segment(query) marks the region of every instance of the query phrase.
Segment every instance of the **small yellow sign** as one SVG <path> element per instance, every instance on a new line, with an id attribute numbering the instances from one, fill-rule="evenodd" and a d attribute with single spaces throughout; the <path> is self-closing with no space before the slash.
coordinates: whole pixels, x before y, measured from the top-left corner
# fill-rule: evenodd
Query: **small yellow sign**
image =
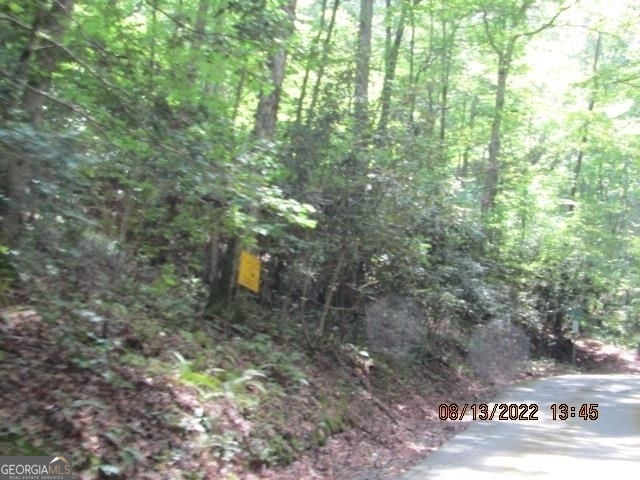
<path id="1" fill-rule="evenodd" d="M 241 251 L 237 282 L 240 285 L 245 287 L 253 292 L 258 293 L 260 288 L 260 282 L 261 262 L 258 257 L 245 251 Z"/>

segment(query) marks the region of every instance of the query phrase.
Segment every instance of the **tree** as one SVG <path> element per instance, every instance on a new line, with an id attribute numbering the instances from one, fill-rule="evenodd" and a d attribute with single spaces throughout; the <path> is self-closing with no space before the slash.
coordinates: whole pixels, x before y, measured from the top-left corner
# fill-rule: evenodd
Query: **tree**
<path id="1" fill-rule="evenodd" d="M 576 161 L 574 169 L 574 177 L 572 186 L 569 195 L 569 197 L 573 202 L 568 205 L 569 211 L 573 211 L 578 189 L 584 154 L 583 148 L 579 148 L 576 157 Z M 592 71 L 594 75 L 597 75 L 599 56 L 600 58 L 601 44 L 601 33 L 598 34 L 594 49 Z M 591 114 L 594 110 L 596 93 L 592 92 L 587 108 L 588 114 Z M 581 141 L 582 144 L 586 144 L 588 140 L 588 125 L 584 125 L 584 132 Z M 597 86 L 593 89 L 596 90 Z"/>
<path id="2" fill-rule="evenodd" d="M 45 112 L 43 108 L 46 102 L 51 98 L 48 93 L 53 75 L 59 62 L 64 49 L 60 42 L 67 28 L 74 4 L 73 0 L 58 0 L 51 2 L 37 3 L 18 8 L 18 12 L 23 13 L 22 18 L 1 13 L 0 20 L 13 35 L 7 42 L 12 60 L 9 64 L 13 71 L 1 71 L 5 92 L 2 97 L 3 126 L 10 122 L 23 121 L 36 129 L 43 126 Z M 21 217 L 29 196 L 29 182 L 33 172 L 32 160 L 26 152 L 7 151 L 7 147 L 4 143 L 0 145 L 0 171 L 2 179 L 1 190 L 4 199 L 1 211 L 3 220 L 4 242 L 14 244 L 20 232 Z"/>
<path id="3" fill-rule="evenodd" d="M 369 93 L 369 79 L 371 56 L 372 24 L 373 14 L 373 0 L 361 0 L 360 7 L 359 25 L 357 39 L 357 47 L 355 59 L 355 75 L 354 108 L 355 130 L 360 138 L 366 137 L 366 133 L 369 128 L 368 107 Z"/>
<path id="4" fill-rule="evenodd" d="M 493 208 L 498 191 L 501 148 L 501 132 L 503 121 L 507 88 L 507 81 L 516 50 L 520 41 L 531 37 L 554 25 L 559 16 L 571 6 L 561 6 L 552 17 L 538 26 L 531 28 L 529 24 L 528 12 L 536 4 L 535 0 L 523 0 L 515 4 L 509 2 L 497 4 L 480 4 L 482 21 L 487 42 L 497 59 L 497 77 L 494 110 L 486 164 L 481 207 L 482 212 L 486 214 Z"/>
<path id="5" fill-rule="evenodd" d="M 635 236 L 638 200 L 634 179 L 638 172 L 636 131 L 638 54 L 627 19 L 597 20 L 601 39 L 588 48 L 589 73 L 577 68 L 572 54 L 564 58 L 575 76 L 562 93 L 536 70 L 541 66 L 531 50 L 541 45 L 556 56 L 562 36 L 575 37 L 576 27 L 559 25 L 568 4 L 552 0 L 448 1 L 389 0 L 378 9 L 372 0 L 307 2 L 113 1 L 100 0 L 78 5 L 68 0 L 26 2 L 0 1 L 0 75 L 3 238 L 0 249 L 39 279 L 58 269 L 59 288 L 81 271 L 112 272 L 109 282 L 129 268 L 140 296 L 176 289 L 175 297 L 197 298 L 186 279 L 206 278 L 209 304 L 230 301 L 236 248 L 251 248 L 265 255 L 265 293 L 254 299 L 289 314 L 292 308 L 323 340 L 364 330 L 364 304 L 372 298 L 392 294 L 410 297 L 423 307 L 424 319 L 453 318 L 466 328 L 500 314 L 497 304 L 505 298 L 535 298 L 528 305 L 540 315 L 553 303 L 559 334 L 569 302 L 587 299 L 602 315 L 624 305 L 621 285 L 631 285 L 640 277 Z M 87 268 L 86 245 L 101 245 L 103 256 L 119 268 Z M 577 292 L 566 287 L 564 258 L 580 258 L 569 278 L 593 286 Z M 522 280 L 516 287 L 508 283 L 503 267 Z M 161 313 L 172 316 L 182 303 L 175 301 Z M 72 290 L 92 297 L 77 283 Z"/>
<path id="6" fill-rule="evenodd" d="M 387 31 L 385 43 L 385 62 L 384 77 L 380 101 L 381 106 L 380 115 L 377 128 L 377 133 L 381 141 L 385 137 L 389 120 L 391 109 L 391 100 L 394 87 L 394 82 L 400 49 L 404 33 L 406 19 L 410 5 L 410 0 L 402 0 L 396 27 L 395 34 L 392 34 L 391 22 L 393 18 L 393 6 L 391 1 L 387 1 L 386 11 L 387 19 Z"/>
<path id="7" fill-rule="evenodd" d="M 272 139 L 275 131 L 277 116 L 285 70 L 287 53 L 286 48 L 281 48 L 269 58 L 267 63 L 270 74 L 271 83 L 268 87 L 268 93 L 263 90 L 260 93 L 255 125 L 254 132 L 254 136 L 258 139 Z M 290 0 L 282 7 L 288 22 L 292 24 L 295 13 L 296 0 Z M 287 37 L 291 35 L 292 26 L 286 26 L 283 29 L 286 37 L 280 40 L 286 43 Z"/>

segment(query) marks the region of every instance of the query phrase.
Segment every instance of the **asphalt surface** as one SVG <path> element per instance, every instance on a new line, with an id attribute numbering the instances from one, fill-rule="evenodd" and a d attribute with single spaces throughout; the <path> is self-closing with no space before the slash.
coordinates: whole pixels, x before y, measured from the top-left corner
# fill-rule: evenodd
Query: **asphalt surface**
<path id="1" fill-rule="evenodd" d="M 506 391 L 493 401 L 498 405 L 492 420 L 478 420 L 482 412 L 476 406 L 476 421 L 470 404 L 462 421 L 470 423 L 470 427 L 458 434 L 417 466 L 398 480 L 410 480 L 561 479 L 640 479 L 640 375 L 566 375 L 522 383 Z M 505 418 L 521 416 L 529 418 L 537 405 L 536 420 L 498 420 L 500 412 Z M 567 420 L 561 420 L 565 407 L 556 407 L 556 420 L 553 420 L 552 404 L 566 404 Z M 582 404 L 588 404 L 582 413 L 588 415 L 586 420 L 580 417 Z M 492 413 L 494 402 L 487 405 L 488 416 Z M 589 404 L 597 404 L 589 412 Z M 510 404 L 518 405 L 508 410 Z"/>

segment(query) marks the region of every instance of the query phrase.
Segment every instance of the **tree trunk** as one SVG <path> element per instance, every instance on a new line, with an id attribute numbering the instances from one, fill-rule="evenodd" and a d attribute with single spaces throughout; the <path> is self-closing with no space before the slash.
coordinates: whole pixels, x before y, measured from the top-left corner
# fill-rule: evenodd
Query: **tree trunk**
<path id="1" fill-rule="evenodd" d="M 29 68 L 27 87 L 24 91 L 22 102 L 22 109 L 25 113 L 29 122 L 36 127 L 40 126 L 43 121 L 43 108 L 46 98 L 43 94 L 47 92 L 50 86 L 52 75 L 58 63 L 60 50 L 56 47 L 55 42 L 59 42 L 66 31 L 69 18 L 74 4 L 74 0 L 57 0 L 53 3 L 42 24 L 39 26 L 37 18 L 34 24 L 34 32 L 36 36 L 36 45 L 29 45 L 23 55 L 25 54 L 28 62 L 31 57 L 35 68 Z M 52 41 L 43 40 L 45 35 Z"/>
<path id="2" fill-rule="evenodd" d="M 286 51 L 280 50 L 268 60 L 268 65 L 271 75 L 271 92 L 261 91 L 254 129 L 254 137 L 257 139 L 270 139 L 274 137 L 281 92 L 281 88 L 284 77 L 285 66 L 286 62 Z"/>
<path id="3" fill-rule="evenodd" d="M 407 122 L 409 127 L 410 135 L 415 136 L 415 118 L 414 118 L 416 103 L 416 94 L 415 61 L 415 38 L 416 34 L 415 15 L 414 10 L 411 8 L 410 15 L 410 31 L 411 33 L 409 43 L 409 65 L 408 86 L 409 84 L 408 93 L 408 105 Z"/>
<path id="4" fill-rule="evenodd" d="M 390 115 L 391 107 L 391 99 L 400 46 L 403 38 L 407 8 L 407 0 L 403 0 L 402 8 L 400 16 L 393 41 L 388 40 L 387 50 L 385 58 L 385 68 L 383 84 L 381 95 L 381 112 L 377 130 L 381 140 L 385 136 Z M 387 10 L 391 8 L 390 3 L 387 3 Z"/>
<path id="5" fill-rule="evenodd" d="M 588 139 L 588 120 L 583 127 L 583 135 L 581 139 L 581 145 L 577 155 L 576 163 L 574 168 L 572 185 L 569 198 L 574 202 L 576 199 L 584 155 L 584 147 L 586 146 Z M 598 63 L 601 51 L 601 34 L 599 31 L 594 51 L 592 70 L 594 77 L 597 73 L 598 69 Z M 592 113 L 595 107 L 596 86 L 594 87 L 594 91 L 592 91 L 588 106 L 588 112 Z M 568 207 L 568 211 L 571 212 L 574 210 L 574 203 L 569 203 Z"/>
<path id="6" fill-rule="evenodd" d="M 340 0 L 335 0 L 333 6 L 331 19 L 327 29 L 327 33 L 322 45 L 321 56 L 315 83 L 312 92 L 312 97 L 307 116 L 306 126 L 309 127 L 312 125 L 315 118 L 317 105 L 319 99 L 320 87 L 324 74 L 327 63 L 330 50 L 331 42 L 337 15 L 337 12 L 340 4 Z"/>
<path id="7" fill-rule="evenodd" d="M 5 121 L 15 120 L 13 111 L 17 105 L 25 121 L 37 129 L 44 121 L 46 94 L 50 87 L 52 76 L 58 64 L 60 53 L 58 46 L 66 31 L 73 6 L 73 0 L 55 0 L 47 12 L 41 9 L 36 11 L 30 34 L 15 69 L 14 82 L 24 89 L 17 95 L 12 95 L 2 115 Z M 33 174 L 31 160 L 26 152 L 17 151 L 3 145 L 0 154 L 0 174 L 2 178 L 0 187 L 4 196 L 8 199 L 0 209 L 0 213 L 2 217 L 3 233 L 2 241 L 10 245 L 14 244 L 20 234 L 22 213 L 28 199 L 29 182 Z M 14 104 L 19 100 L 19 105 Z"/>
<path id="8" fill-rule="evenodd" d="M 510 10 L 503 12 L 500 16 L 501 20 L 496 28 L 491 28 L 491 21 L 488 9 L 483 11 L 483 20 L 487 41 L 498 57 L 498 75 L 494 113 L 488 150 L 488 157 L 485 170 L 484 188 L 481 200 L 481 212 L 486 214 L 493 209 L 498 190 L 500 165 L 501 143 L 501 130 L 505 104 L 507 81 L 517 42 L 524 37 L 531 37 L 554 25 L 560 14 L 568 9 L 570 5 L 560 7 L 549 20 L 538 27 L 528 31 L 523 31 L 522 28 L 527 26 L 527 12 L 535 4 L 535 0 L 524 0 L 520 3 L 512 4 L 508 2 L 504 5 Z M 505 30 L 505 24 L 510 27 L 511 33 Z"/>
<path id="9" fill-rule="evenodd" d="M 475 121 L 478 111 L 478 97 L 474 95 L 470 101 L 468 117 L 464 114 L 461 128 L 463 130 L 468 130 L 471 134 L 474 130 L 475 126 Z M 458 176 L 464 179 L 469 175 L 469 160 L 472 149 L 471 142 L 469 142 L 464 147 L 464 149 L 462 153 L 458 171 Z"/>
<path id="10" fill-rule="evenodd" d="M 320 25 L 317 34 L 313 39 L 310 51 L 307 59 L 304 77 L 301 87 L 300 95 L 298 99 L 296 111 L 296 119 L 295 124 L 299 127 L 302 123 L 302 114 L 304 106 L 304 102 L 306 97 L 309 80 L 314 63 L 317 59 L 319 46 L 322 37 L 325 21 L 325 15 L 327 4 L 327 0 L 322 0 L 321 7 L 321 14 Z"/>
<path id="11" fill-rule="evenodd" d="M 229 301 L 233 290 L 235 267 L 235 259 L 237 255 L 237 242 L 233 237 L 226 240 L 225 244 L 222 244 L 220 236 L 216 231 L 211 236 L 206 246 L 207 250 L 205 254 L 207 264 L 205 274 L 209 282 L 209 295 L 207 305 L 207 309 L 212 313 L 217 313 L 225 309 L 229 306 Z"/>
<path id="12" fill-rule="evenodd" d="M 270 139 L 274 136 L 276 127 L 277 117 L 285 71 L 287 53 L 284 47 L 267 60 L 267 64 L 270 72 L 271 80 L 270 91 L 266 92 L 263 90 L 260 94 L 259 102 L 256 115 L 256 119 L 253 133 L 255 138 L 261 140 Z M 293 29 L 293 22 L 295 14 L 296 0 L 290 0 L 283 6 Z"/>
<path id="13" fill-rule="evenodd" d="M 354 104 L 354 112 L 356 136 L 362 139 L 368 129 L 368 90 L 370 67 L 372 26 L 373 10 L 373 0 L 361 0 L 360 16 L 358 34 L 358 41 L 356 57 L 355 83 Z"/>
<path id="14" fill-rule="evenodd" d="M 441 19 L 441 34 L 443 43 L 443 47 L 441 57 L 440 80 L 440 126 L 439 137 L 441 150 L 444 149 L 446 142 L 446 133 L 448 105 L 449 84 L 455 45 L 454 43 L 459 24 L 454 22 L 449 23 L 446 19 Z M 451 27 L 450 31 L 447 27 Z"/>
<path id="15" fill-rule="evenodd" d="M 498 74 L 496 94 L 494 112 L 488 149 L 488 157 L 485 172 L 484 187 L 481 202 L 481 210 L 483 214 L 487 213 L 494 207 L 498 189 L 500 164 L 501 144 L 501 129 L 504 111 L 508 75 L 512 59 L 514 49 L 517 37 L 512 37 L 510 40 L 505 52 L 498 55 Z"/>

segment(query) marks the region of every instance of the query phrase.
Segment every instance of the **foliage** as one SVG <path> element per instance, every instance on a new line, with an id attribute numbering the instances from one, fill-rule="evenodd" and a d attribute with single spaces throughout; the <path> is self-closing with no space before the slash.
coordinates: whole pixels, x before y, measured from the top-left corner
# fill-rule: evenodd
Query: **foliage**
<path id="1" fill-rule="evenodd" d="M 327 341 L 364 341 L 367 337 L 367 308 L 377 299 L 398 297 L 420 306 L 418 320 L 423 350 L 447 323 L 467 333 L 493 319 L 519 316 L 531 331 L 566 336 L 576 312 L 583 332 L 618 337 L 632 343 L 639 332 L 637 212 L 638 199 L 637 81 L 638 49 L 626 26 L 634 5 L 622 1 L 619 15 L 551 0 L 524 2 L 388 2 L 385 10 L 376 5 L 370 22 L 352 2 L 304 3 L 294 8 L 291 2 L 202 2 L 1 2 L 0 139 L 3 235 L 0 239 L 0 302 L 7 303 L 20 298 L 66 310 L 90 310 L 122 319 L 137 314 L 165 319 L 179 331 L 204 315 L 228 331 L 231 320 L 248 319 L 237 329 L 249 337 L 256 303 L 277 313 L 279 333 L 297 332 L 310 347 L 325 346 Z M 233 287 L 238 250 L 251 249 L 263 260 L 261 292 L 253 298 Z M 562 75 L 552 74 L 538 57 L 540 51 L 553 51 L 554 59 L 567 65 Z M 561 26 L 571 14 L 594 27 L 591 32 Z M 189 381 L 206 386 L 208 372 L 193 371 Z M 277 120 L 275 130 L 263 128 L 267 119 Z M 358 28 L 358 48 L 353 49 L 353 29 Z M 557 45 L 572 44 L 570 53 Z"/>
<path id="2" fill-rule="evenodd" d="M 0 430 L 0 448 L 15 455 L 51 451 L 41 432 L 59 446 L 83 444 L 78 462 L 86 475 L 102 478 L 144 477 L 143 467 L 173 478 L 218 477 L 200 466 L 242 464 L 244 469 L 286 464 L 350 426 L 354 395 L 362 393 L 361 412 L 375 401 L 369 387 L 426 364 L 435 377 L 467 359 L 481 376 L 503 376 L 529 353 L 569 361 L 577 324 L 582 334 L 640 346 L 640 167 L 637 2 L 535 0 L 343 1 L 93 0 L 0 1 L 0 307 L 29 304 L 43 316 L 22 312 L 0 319 L 0 330 L 13 329 L 0 350 L 5 376 L 41 408 L 7 397 L 7 411 L 16 416 Z M 262 261 L 259 293 L 236 286 L 239 251 L 254 252 Z M 332 367 L 331 386 L 318 384 L 313 369 Z M 34 374 L 31 382 L 18 378 L 23 370 Z M 41 389 L 54 380 L 57 390 Z"/>

